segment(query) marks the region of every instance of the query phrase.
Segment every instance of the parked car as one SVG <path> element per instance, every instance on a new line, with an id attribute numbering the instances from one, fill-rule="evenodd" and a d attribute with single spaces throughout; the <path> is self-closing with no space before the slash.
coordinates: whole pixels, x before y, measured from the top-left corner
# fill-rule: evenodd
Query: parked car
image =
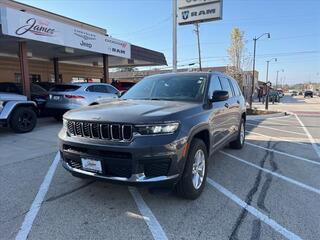
<path id="1" fill-rule="evenodd" d="M 313 98 L 313 92 L 314 91 L 308 90 L 304 92 L 304 98 L 309 97 Z"/>
<path id="2" fill-rule="evenodd" d="M 49 91 L 57 84 L 50 82 L 38 82 L 37 85 L 41 86 L 43 88 L 48 91 Z"/>
<path id="3" fill-rule="evenodd" d="M 92 105 L 96 105 L 105 100 L 110 99 L 114 99 L 119 98 L 120 94 L 118 90 L 109 84 L 99 83 L 75 83 L 71 84 L 64 84 L 56 85 L 49 93 L 49 99 L 46 105 L 46 110 L 58 120 L 61 120 L 64 113 L 70 110 L 85 106 Z"/>
<path id="4" fill-rule="evenodd" d="M 47 91 L 39 85 L 31 83 L 30 87 L 31 95 L 31 100 L 35 102 L 36 103 L 40 113 L 44 108 L 49 95 Z M 0 85 L 0 92 L 13 93 L 23 95 L 23 88 L 22 84 L 18 83 L 8 82 L 1 82 Z"/>
<path id="5" fill-rule="evenodd" d="M 281 89 L 277 89 L 277 91 L 279 95 L 280 98 L 283 98 L 284 96 L 283 90 Z"/>
<path id="6" fill-rule="evenodd" d="M 245 131 L 246 111 L 245 100 L 236 81 L 221 73 L 212 72 L 208 73 L 187 73 L 154 75 L 144 78 L 119 99 L 111 103 L 87 107 L 67 112 L 64 116 L 62 129 L 59 134 L 60 148 L 62 165 L 76 177 L 89 177 L 99 180 L 104 180 L 129 184 L 175 184 L 178 194 L 189 199 L 195 199 L 200 195 L 205 185 L 208 168 L 209 158 L 213 152 L 230 143 L 230 148 L 241 149 L 245 141 Z"/>
<path id="7" fill-rule="evenodd" d="M 291 96 L 298 96 L 298 92 L 296 91 L 292 91 Z"/>
<path id="8" fill-rule="evenodd" d="M 275 103 L 273 102 L 278 102 L 279 104 L 280 100 L 280 95 L 278 91 L 270 91 L 269 94 L 269 101 Z"/>
<path id="9" fill-rule="evenodd" d="M 13 93 L 8 93 L 0 92 L 0 127 L 10 127 L 14 131 L 18 133 L 24 133 L 32 131 L 36 125 L 37 121 L 37 107 L 36 103 L 32 101 L 28 101 L 26 96 L 21 95 Z"/>

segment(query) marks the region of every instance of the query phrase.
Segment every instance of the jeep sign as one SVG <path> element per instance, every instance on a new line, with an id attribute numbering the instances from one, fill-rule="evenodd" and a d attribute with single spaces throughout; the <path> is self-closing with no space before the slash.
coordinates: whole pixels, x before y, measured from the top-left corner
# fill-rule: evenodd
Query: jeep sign
<path id="1" fill-rule="evenodd" d="M 222 18 L 222 2 L 220 1 L 202 0 L 180 0 L 180 2 L 178 12 L 178 21 L 179 25 L 193 24 L 196 23 L 211 21 L 217 20 L 221 20 Z M 191 3 L 188 6 L 187 3 Z M 180 6 L 185 6 L 183 7 Z"/>

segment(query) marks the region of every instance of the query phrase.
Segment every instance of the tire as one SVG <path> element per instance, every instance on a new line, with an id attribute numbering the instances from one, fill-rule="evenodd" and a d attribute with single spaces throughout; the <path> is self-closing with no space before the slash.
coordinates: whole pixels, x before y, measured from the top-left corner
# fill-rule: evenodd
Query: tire
<path id="1" fill-rule="evenodd" d="M 208 156 L 208 152 L 205 143 L 201 139 L 195 138 L 191 142 L 187 157 L 185 166 L 184 171 L 181 178 L 177 184 L 176 188 L 178 195 L 186 199 L 194 200 L 199 197 L 202 192 L 205 185 L 207 174 Z M 194 174 L 194 169 L 196 166 L 196 157 L 202 160 L 198 166 L 199 167 L 198 174 L 200 181 L 196 183 L 196 177 Z M 202 176 L 202 182 L 201 179 L 201 174 Z M 202 168 L 201 170 L 201 166 L 203 166 Z"/>
<path id="2" fill-rule="evenodd" d="M 52 116 L 57 120 L 55 121 L 61 122 L 63 118 L 63 115 L 54 115 L 56 116 Z"/>
<path id="3" fill-rule="evenodd" d="M 11 117 L 10 122 L 10 126 L 14 132 L 19 133 L 26 133 L 31 131 L 35 128 L 37 121 L 37 115 L 33 109 L 26 107 L 20 107 L 16 109 L 15 109 Z"/>
<path id="4" fill-rule="evenodd" d="M 245 122 L 243 118 L 242 117 L 240 124 L 239 130 L 237 135 L 237 139 L 229 143 L 230 148 L 235 149 L 242 149 L 244 145 L 245 141 Z"/>

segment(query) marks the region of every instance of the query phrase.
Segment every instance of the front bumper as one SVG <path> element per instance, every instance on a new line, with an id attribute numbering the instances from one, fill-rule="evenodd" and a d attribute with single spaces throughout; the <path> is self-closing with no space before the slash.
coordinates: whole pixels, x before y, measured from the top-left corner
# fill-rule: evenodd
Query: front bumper
<path id="1" fill-rule="evenodd" d="M 60 145 L 61 159 L 63 167 L 74 175 L 80 175 L 92 178 L 118 183 L 124 183 L 129 185 L 146 184 L 150 184 L 155 185 L 165 183 L 173 183 L 177 182 L 184 168 L 184 160 L 183 149 L 186 145 L 186 138 L 180 138 L 177 140 L 177 135 L 157 136 L 156 137 L 146 136 L 135 138 L 131 143 L 116 143 L 97 141 L 95 142 L 90 139 L 84 139 L 80 137 L 70 137 L 62 130 L 59 135 L 60 141 Z M 82 168 L 81 158 L 87 158 L 101 161 L 102 173 L 98 173 L 87 171 Z"/>

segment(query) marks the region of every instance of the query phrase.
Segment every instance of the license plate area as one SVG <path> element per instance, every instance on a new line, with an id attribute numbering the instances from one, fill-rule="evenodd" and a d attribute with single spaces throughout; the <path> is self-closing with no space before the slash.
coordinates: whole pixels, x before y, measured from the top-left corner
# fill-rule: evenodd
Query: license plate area
<path id="1" fill-rule="evenodd" d="M 53 95 L 52 98 L 53 100 L 57 101 L 61 100 L 61 96 Z"/>
<path id="2" fill-rule="evenodd" d="M 101 161 L 93 159 L 85 158 L 81 158 L 81 161 L 83 170 L 84 170 L 96 173 L 102 173 L 102 166 Z"/>

